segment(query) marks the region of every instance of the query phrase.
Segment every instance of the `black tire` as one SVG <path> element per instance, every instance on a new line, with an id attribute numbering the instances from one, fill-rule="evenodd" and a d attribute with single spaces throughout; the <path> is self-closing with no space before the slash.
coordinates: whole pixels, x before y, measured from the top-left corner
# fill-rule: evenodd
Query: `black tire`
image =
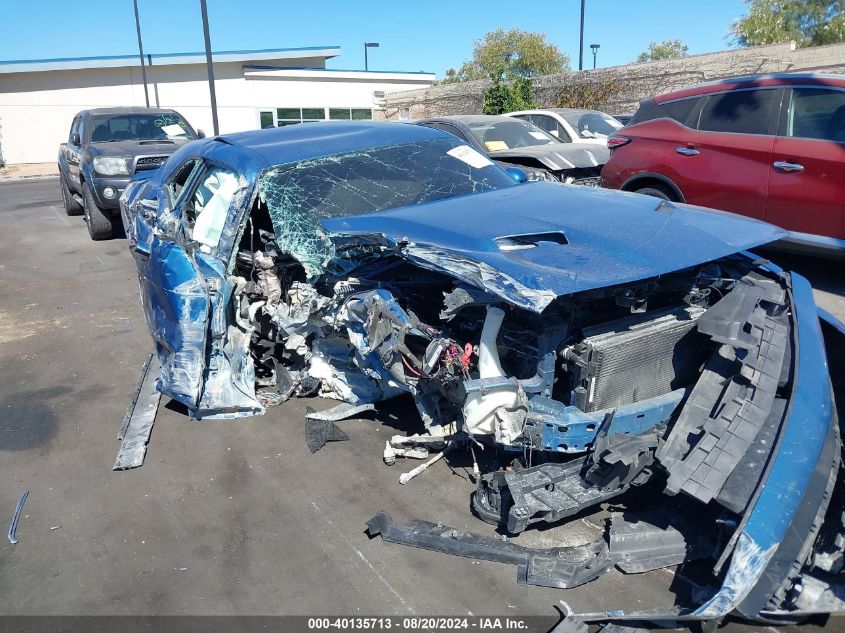
<path id="1" fill-rule="evenodd" d="M 98 207 L 94 201 L 89 183 L 83 183 L 83 200 L 85 217 L 91 239 L 97 241 L 110 239 L 114 236 L 114 232 L 113 218 Z"/>
<path id="2" fill-rule="evenodd" d="M 637 193 L 651 196 L 670 201 L 678 201 L 677 197 L 673 191 L 668 186 L 656 183 L 654 184 L 650 184 L 634 190 Z"/>
<path id="3" fill-rule="evenodd" d="M 78 216 L 84 213 L 83 205 L 79 204 L 73 196 L 68 186 L 64 177 L 60 175 L 60 186 L 65 209 L 68 216 Z"/>

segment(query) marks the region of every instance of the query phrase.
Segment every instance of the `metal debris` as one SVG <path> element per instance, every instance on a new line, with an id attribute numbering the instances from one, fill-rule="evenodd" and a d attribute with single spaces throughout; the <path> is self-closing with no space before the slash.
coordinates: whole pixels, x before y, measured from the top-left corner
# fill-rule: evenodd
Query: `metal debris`
<path id="1" fill-rule="evenodd" d="M 16 532 L 20 516 L 25 502 L 30 491 L 25 490 L 21 495 L 17 504 L 8 532 L 8 539 L 11 544 L 16 544 L 18 541 L 16 537 Z"/>
<path id="2" fill-rule="evenodd" d="M 320 450 L 328 442 L 345 441 L 349 439 L 348 435 L 338 427 L 330 420 L 317 420 L 306 417 L 305 426 L 306 441 L 310 451 L 313 454 Z"/>
<path id="3" fill-rule="evenodd" d="M 591 581 L 604 573 L 611 565 L 606 544 L 603 539 L 583 546 L 537 549 L 525 548 L 510 541 L 457 530 L 444 525 L 417 520 L 404 524 L 395 524 L 387 512 L 379 512 L 367 522 L 367 530 L 370 537 L 380 536 L 386 541 L 471 558 L 518 565 L 518 583 L 549 587 L 570 588 Z"/>
<path id="4" fill-rule="evenodd" d="M 161 395 L 157 390 L 156 385 L 158 379 L 160 368 L 156 355 L 150 354 L 142 367 L 137 387 L 118 433 L 118 438 L 122 443 L 112 470 L 124 470 L 142 466 L 160 401 Z"/>

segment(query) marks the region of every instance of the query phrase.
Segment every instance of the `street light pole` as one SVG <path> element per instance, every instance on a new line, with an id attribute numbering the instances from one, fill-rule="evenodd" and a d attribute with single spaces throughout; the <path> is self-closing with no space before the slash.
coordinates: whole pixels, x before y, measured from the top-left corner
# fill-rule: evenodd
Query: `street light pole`
<path id="1" fill-rule="evenodd" d="M 590 48 L 592 49 L 593 57 L 594 57 L 593 64 L 593 69 L 597 68 L 596 67 L 596 62 L 597 52 L 600 47 L 600 44 L 590 44 Z"/>
<path id="2" fill-rule="evenodd" d="M 137 0 L 133 0 L 134 6 L 134 12 L 136 24 L 136 29 L 138 42 L 141 67 L 144 89 L 146 106 L 149 107 L 149 99 L 147 81 L 142 42 L 141 33 Z"/>
<path id="3" fill-rule="evenodd" d="M 215 136 L 219 134 L 216 97 L 213 69 L 213 63 L 211 50 L 207 8 L 206 0 L 200 0 L 203 25 L 206 57 L 207 69 L 211 103 L 213 130 Z"/>
<path id="4" fill-rule="evenodd" d="M 585 5 L 585 0 L 581 0 L 580 27 L 579 52 L 579 70 L 583 70 L 584 34 Z"/>
<path id="5" fill-rule="evenodd" d="M 368 48 L 375 48 L 379 47 L 379 42 L 364 42 L 365 67 L 365 71 L 369 70 L 368 69 Z"/>

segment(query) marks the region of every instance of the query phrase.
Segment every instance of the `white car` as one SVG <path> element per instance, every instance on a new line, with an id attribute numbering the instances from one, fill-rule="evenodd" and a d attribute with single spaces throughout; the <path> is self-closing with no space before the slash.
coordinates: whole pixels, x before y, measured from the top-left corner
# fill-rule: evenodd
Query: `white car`
<path id="1" fill-rule="evenodd" d="M 526 110 L 508 113 L 504 116 L 513 117 L 528 121 L 555 136 L 562 142 L 573 142 L 599 144 L 604 145 L 607 137 L 623 127 L 621 123 L 611 116 L 600 111 L 584 109 L 554 108 L 556 109 L 547 109 Z"/>

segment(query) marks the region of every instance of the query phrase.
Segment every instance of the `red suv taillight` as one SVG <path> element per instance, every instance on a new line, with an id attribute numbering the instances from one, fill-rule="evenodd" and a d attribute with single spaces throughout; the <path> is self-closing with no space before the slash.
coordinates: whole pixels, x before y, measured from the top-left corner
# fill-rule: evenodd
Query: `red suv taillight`
<path id="1" fill-rule="evenodd" d="M 608 149 L 612 150 L 630 143 L 632 139 L 629 137 L 621 135 L 612 135 L 607 138 L 607 145 Z"/>

